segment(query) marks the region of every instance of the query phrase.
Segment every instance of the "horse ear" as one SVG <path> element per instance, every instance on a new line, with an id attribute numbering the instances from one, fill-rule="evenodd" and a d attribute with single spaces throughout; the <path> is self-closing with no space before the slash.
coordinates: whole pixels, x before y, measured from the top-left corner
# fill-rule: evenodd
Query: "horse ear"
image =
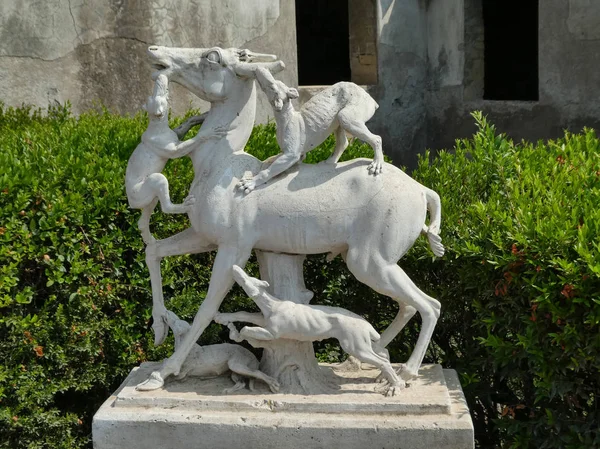
<path id="1" fill-rule="evenodd" d="M 293 99 L 299 98 L 299 92 L 294 88 L 288 88 L 287 93 L 288 98 Z"/>

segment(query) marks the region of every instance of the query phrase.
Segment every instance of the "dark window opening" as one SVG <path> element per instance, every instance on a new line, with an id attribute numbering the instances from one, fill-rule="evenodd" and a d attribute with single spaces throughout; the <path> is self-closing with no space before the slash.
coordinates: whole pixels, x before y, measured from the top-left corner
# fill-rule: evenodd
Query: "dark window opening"
<path id="1" fill-rule="evenodd" d="M 299 85 L 330 85 L 340 81 L 351 81 L 349 44 L 348 0 L 296 0 L 296 24 Z"/>
<path id="2" fill-rule="evenodd" d="M 484 99 L 495 100 L 514 100 L 537 101 L 539 97 L 538 52 L 538 0 L 483 0 L 484 40 Z"/>

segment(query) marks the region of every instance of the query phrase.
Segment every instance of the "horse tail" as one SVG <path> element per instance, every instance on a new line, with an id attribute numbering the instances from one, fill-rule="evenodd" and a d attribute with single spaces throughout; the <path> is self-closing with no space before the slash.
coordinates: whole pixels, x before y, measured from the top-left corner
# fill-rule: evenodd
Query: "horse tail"
<path id="1" fill-rule="evenodd" d="M 426 235 L 429 241 L 429 245 L 435 256 L 440 257 L 444 256 L 445 250 L 439 233 L 441 224 L 441 203 L 439 195 L 432 190 L 425 188 L 425 194 L 427 206 L 430 216 L 429 226 L 423 225 L 422 233 Z"/>

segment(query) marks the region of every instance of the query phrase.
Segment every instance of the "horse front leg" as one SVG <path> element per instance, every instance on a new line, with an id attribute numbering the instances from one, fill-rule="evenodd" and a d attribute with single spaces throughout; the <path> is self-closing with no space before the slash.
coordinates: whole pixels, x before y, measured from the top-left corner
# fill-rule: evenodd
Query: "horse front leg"
<path id="1" fill-rule="evenodd" d="M 152 373 L 149 379 L 137 386 L 137 390 L 153 390 L 162 387 L 167 376 L 178 374 L 184 361 L 200 336 L 215 316 L 223 300 L 233 284 L 233 265 L 245 266 L 251 252 L 251 247 L 242 249 L 235 247 L 227 247 L 219 246 L 213 267 L 209 288 L 207 294 L 194 319 L 190 329 L 186 334 L 182 342 L 172 356 L 165 360 L 160 370 Z"/>
<path id="2" fill-rule="evenodd" d="M 153 302 L 153 308 L 152 312 L 153 322 L 152 328 L 155 336 L 154 346 L 162 344 L 168 333 L 169 328 L 166 319 L 166 314 L 167 310 L 164 304 L 162 285 L 161 268 L 160 266 L 162 258 L 175 255 L 192 254 L 207 252 L 216 249 L 216 245 L 212 245 L 205 241 L 191 228 L 166 239 L 150 241 L 146 248 L 146 263 L 150 274 Z"/>

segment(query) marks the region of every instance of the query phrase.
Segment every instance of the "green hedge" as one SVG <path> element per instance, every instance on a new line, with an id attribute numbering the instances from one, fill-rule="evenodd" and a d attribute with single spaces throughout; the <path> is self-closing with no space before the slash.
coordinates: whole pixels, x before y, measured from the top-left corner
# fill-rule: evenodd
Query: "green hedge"
<path id="1" fill-rule="evenodd" d="M 129 210 L 124 190 L 124 178 L 127 161 L 147 125 L 147 116 L 123 117 L 104 111 L 86 113 L 77 118 L 71 115 L 68 107 L 53 107 L 46 115 L 27 107 L 17 109 L 0 107 L 0 361 L 0 448 L 65 448 L 90 447 L 91 419 L 96 410 L 134 366 L 145 360 L 159 360 L 169 355 L 173 341 L 154 349 L 149 328 L 151 293 L 137 221 L 140 212 Z M 173 257 L 163 262 L 164 291 L 168 306 L 184 318 L 191 319 L 206 292 L 214 254 Z M 171 197 L 179 203 L 186 196 L 193 177 L 193 169 L 188 157 L 169 162 L 165 172 L 171 183 Z M 255 128 L 246 150 L 262 159 L 278 152 L 274 124 Z M 158 237 L 170 236 L 189 226 L 186 216 L 157 214 L 150 225 Z M 223 306 L 224 310 L 253 309 L 254 305 L 237 287 Z M 212 325 L 202 337 L 203 344 L 227 341 L 227 334 L 221 326 Z M 373 155 L 370 147 L 356 142 L 348 148 L 342 159 Z M 307 157 L 308 161 L 322 160 L 332 152 L 334 141 L 332 137 Z M 252 262 L 249 268 L 258 274 Z"/>
<path id="2" fill-rule="evenodd" d="M 534 144 L 523 142 L 516 144 L 504 135 L 499 135 L 481 114 L 474 114 L 479 129 L 473 139 L 458 141 L 454 152 L 442 152 L 432 161 L 424 157 L 413 176 L 441 194 L 443 208 L 442 235 L 448 252 L 442 261 L 433 262 L 420 250 L 414 250 L 405 263 L 415 268 L 413 278 L 417 284 L 427 286 L 442 303 L 442 318 L 434 336 L 434 352 L 438 360 L 458 370 L 475 422 L 480 447 L 545 448 L 599 448 L 600 337 L 600 143 L 594 131 L 586 128 L 581 134 L 566 133 L 560 140 Z"/>
<path id="3" fill-rule="evenodd" d="M 442 315 L 426 360 L 458 369 L 473 415 L 479 447 L 550 448 L 599 447 L 598 420 L 600 250 L 598 236 L 599 142 L 592 130 L 544 144 L 515 143 L 500 135 L 479 115 L 479 130 L 473 139 L 458 142 L 454 153 L 442 152 L 436 159 L 423 158 L 413 176 L 439 193 L 444 204 L 442 235 L 448 250 L 445 258 L 434 260 L 423 238 L 400 263 L 417 284 L 442 302 Z M 66 107 L 56 107 L 46 115 L 27 108 L 0 108 L 0 367 L 0 448 L 67 448 L 90 447 L 91 416 L 134 366 L 145 360 L 157 360 L 169 354 L 173 341 L 154 349 L 149 328 L 151 295 L 141 239 L 136 224 L 140 212 L 128 210 L 123 185 L 125 165 L 148 122 L 144 115 L 126 118 L 103 111 L 86 113 L 75 119 Z M 321 256 L 308 258 L 305 278 L 319 303 L 343 306 L 363 315 L 381 331 L 394 317 L 398 306 L 357 282 L 339 258 L 327 264 Z M 191 318 L 205 294 L 214 254 L 174 257 L 162 262 L 166 303 L 182 317 Z M 171 196 L 178 202 L 186 196 L 193 174 L 189 158 L 170 161 L 165 172 L 171 183 Z M 273 125 L 256 127 L 246 150 L 262 159 L 278 152 Z M 389 347 L 394 361 L 405 360 L 414 346 L 419 329 L 418 318 Z M 186 216 L 155 214 L 151 229 L 162 238 L 188 227 Z M 253 303 L 236 286 L 223 304 L 223 310 L 254 309 Z M 318 357 L 327 362 L 344 358 L 333 340 L 317 345 Z M 214 324 L 202 335 L 201 344 L 227 341 L 227 331 Z M 309 155 L 309 161 L 321 160 L 332 152 L 333 138 Z M 369 146 L 353 144 L 343 157 L 373 156 Z M 251 261 L 249 269 L 256 274 L 256 264 Z"/>

